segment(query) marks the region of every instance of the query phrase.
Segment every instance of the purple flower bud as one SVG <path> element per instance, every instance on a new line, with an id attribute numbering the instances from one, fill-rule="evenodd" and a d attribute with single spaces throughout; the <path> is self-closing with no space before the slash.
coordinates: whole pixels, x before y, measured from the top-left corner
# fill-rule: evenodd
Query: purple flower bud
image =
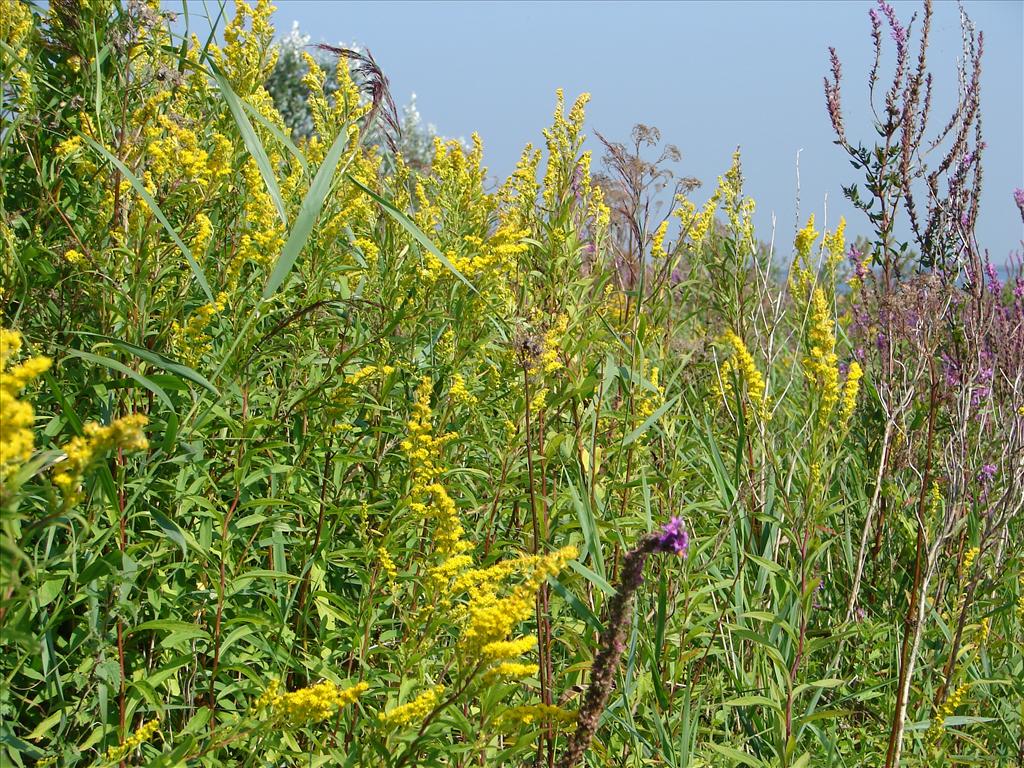
<path id="1" fill-rule="evenodd" d="M 654 551 L 669 552 L 685 557 L 688 551 L 689 539 L 688 534 L 684 528 L 682 518 L 673 516 L 670 521 L 662 526 L 661 532 L 656 539 Z"/>
<path id="2" fill-rule="evenodd" d="M 982 467 L 978 475 L 978 480 L 982 485 L 986 485 L 990 483 L 996 474 L 997 468 L 994 464 L 984 464 Z"/>

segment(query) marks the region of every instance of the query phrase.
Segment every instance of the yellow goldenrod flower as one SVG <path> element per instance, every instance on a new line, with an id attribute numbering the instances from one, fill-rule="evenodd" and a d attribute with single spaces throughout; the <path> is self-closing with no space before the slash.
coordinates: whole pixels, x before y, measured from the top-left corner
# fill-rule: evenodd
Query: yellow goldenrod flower
<path id="1" fill-rule="evenodd" d="M 212 351 L 212 339 L 208 330 L 214 318 L 226 308 L 228 300 L 228 293 L 220 292 L 214 302 L 202 305 L 190 316 L 183 326 L 175 320 L 172 324 L 170 345 L 179 359 L 186 364 L 194 367 L 199 364 L 203 357 Z"/>
<path id="2" fill-rule="evenodd" d="M 933 747 L 937 744 L 943 733 L 945 720 L 954 715 L 971 687 L 968 683 L 964 683 L 955 689 L 935 712 L 925 738 L 927 743 Z"/>
<path id="3" fill-rule="evenodd" d="M 440 701 L 445 689 L 443 685 L 437 685 L 427 689 L 411 701 L 379 715 L 379 721 L 382 726 L 388 728 L 399 728 L 414 723 L 420 722 L 432 712 Z"/>
<path id="4" fill-rule="evenodd" d="M 34 447 L 34 436 L 32 430 L 34 422 L 34 410 L 30 404 L 18 399 L 21 392 L 27 385 L 47 371 L 53 362 L 48 358 L 40 356 L 29 358 L 13 366 L 12 361 L 20 352 L 22 345 L 21 335 L 16 331 L 0 328 L 0 482 L 14 472 L 31 457 Z"/>
<path id="5" fill-rule="evenodd" d="M 665 247 L 665 239 L 667 234 L 668 224 L 668 220 L 664 220 L 652 236 L 651 253 L 652 259 L 656 260 L 665 258 L 666 254 Z"/>
<path id="6" fill-rule="evenodd" d="M 333 716 L 338 709 L 354 702 L 370 688 L 364 681 L 347 688 L 342 688 L 330 681 L 325 681 L 291 692 L 281 693 L 279 681 L 273 680 L 265 691 L 256 701 L 254 706 L 258 710 L 268 709 L 270 717 L 288 728 L 296 728 L 321 722 Z"/>
<path id="7" fill-rule="evenodd" d="M 147 423 L 147 417 L 141 414 L 134 414 L 116 420 L 106 426 L 91 422 L 84 426 L 84 435 L 73 438 L 63 449 L 66 455 L 65 459 L 57 465 L 53 480 L 63 493 L 66 503 L 70 503 L 77 499 L 81 478 L 87 468 L 97 457 L 115 448 L 125 450 L 147 450 L 148 443 L 142 429 Z"/>
<path id="8" fill-rule="evenodd" d="M 518 662 L 501 662 L 487 670 L 486 675 L 486 679 L 511 678 L 519 678 L 535 676 L 539 673 L 539 669 L 538 664 Z"/>
<path id="9" fill-rule="evenodd" d="M 860 365 L 857 361 L 852 361 L 849 366 L 843 391 L 842 403 L 839 420 L 841 429 L 845 429 L 848 425 L 856 406 L 856 401 L 859 390 L 860 382 L 863 375 L 863 371 Z"/>
<path id="10" fill-rule="evenodd" d="M 393 589 L 398 575 L 398 571 L 396 566 L 388 551 L 382 547 L 377 547 L 377 558 L 382 570 L 386 576 Z"/>
<path id="11" fill-rule="evenodd" d="M 562 368 L 562 362 L 559 356 L 561 340 L 567 329 L 568 318 L 564 315 L 559 315 L 554 322 L 546 331 L 544 335 L 542 349 L 531 367 L 531 374 L 541 371 L 545 373 L 552 373 Z"/>
<path id="12" fill-rule="evenodd" d="M 470 407 L 474 406 L 477 402 L 477 398 L 466 388 L 465 380 L 459 373 L 454 373 L 452 379 L 452 383 L 449 390 L 449 394 L 453 400 L 457 403 Z"/>
<path id="13" fill-rule="evenodd" d="M 576 719 L 577 713 L 552 705 L 538 704 L 513 707 L 507 709 L 498 717 L 497 722 L 498 726 L 511 727 L 529 725 L 540 722 L 549 722 L 564 723 L 571 722 Z"/>
<path id="14" fill-rule="evenodd" d="M 806 225 L 803 229 L 799 230 L 795 238 L 794 245 L 798 257 L 809 260 L 812 246 L 817 239 L 820 233 L 814 228 L 815 218 L 814 214 L 811 214 Z"/>
<path id="15" fill-rule="evenodd" d="M 389 365 L 380 366 L 374 365 L 365 365 L 345 378 L 345 383 L 354 386 L 359 384 L 365 380 L 376 377 L 385 378 L 393 373 L 395 368 Z"/>
<path id="16" fill-rule="evenodd" d="M 123 760 L 143 744 L 151 740 L 159 730 L 159 719 L 153 719 L 140 726 L 131 736 L 118 746 L 110 748 L 105 755 L 105 761 L 109 763 L 115 763 Z"/>
<path id="17" fill-rule="evenodd" d="M 846 223 L 844 217 L 840 217 L 839 222 L 834 232 L 830 233 L 826 232 L 823 238 L 823 245 L 828 254 L 828 259 L 827 263 L 830 275 L 834 275 L 835 270 L 845 255 L 845 231 Z"/>
<path id="18" fill-rule="evenodd" d="M 747 396 L 761 418 L 767 420 L 769 413 L 769 402 L 765 392 L 765 382 L 743 340 L 734 332 L 730 330 L 723 335 L 723 341 L 731 347 L 733 351 L 731 370 L 734 370 L 741 380 L 746 382 Z"/>
<path id="19" fill-rule="evenodd" d="M 823 290 L 817 287 L 812 294 L 810 325 L 808 332 L 809 351 L 804 360 L 804 375 L 820 395 L 818 417 L 818 425 L 824 425 L 828 421 L 839 399 L 839 383 L 838 360 L 835 350 L 834 322 Z"/>
<path id="20" fill-rule="evenodd" d="M 420 516 L 436 521 L 435 539 L 438 552 L 445 557 L 454 557 L 472 546 L 462 538 L 464 531 L 454 502 L 440 483 L 436 482 L 442 471 L 436 460 L 443 446 L 456 436 L 451 433 L 434 437 L 430 399 L 432 387 L 429 377 L 424 377 L 417 392 L 417 399 L 413 408 L 413 417 L 408 424 L 409 436 L 401 445 L 411 464 L 412 487 L 409 494 L 410 508 Z"/>
<path id="21" fill-rule="evenodd" d="M 980 551 L 978 547 L 971 547 L 964 555 L 962 567 L 962 574 L 969 575 L 974 562 Z"/>

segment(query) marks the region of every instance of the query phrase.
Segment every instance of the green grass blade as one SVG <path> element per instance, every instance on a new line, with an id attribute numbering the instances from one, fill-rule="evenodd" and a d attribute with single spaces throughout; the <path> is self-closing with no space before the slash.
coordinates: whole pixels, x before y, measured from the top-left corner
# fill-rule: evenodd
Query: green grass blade
<path id="1" fill-rule="evenodd" d="M 246 147 L 256 163 L 266 185 L 267 190 L 278 212 L 281 221 L 287 228 L 288 222 L 284 204 L 278 184 L 265 149 L 247 116 L 241 102 L 222 73 L 215 66 L 211 65 L 212 73 L 234 118 Z"/>
<path id="2" fill-rule="evenodd" d="M 653 426 L 676 402 L 679 398 L 679 394 L 662 405 L 636 429 L 626 436 L 622 444 L 624 448 L 637 440 Z"/>
<path id="3" fill-rule="evenodd" d="M 175 411 L 173 403 L 164 389 L 147 377 L 140 374 L 129 367 L 115 360 L 100 355 L 68 348 L 64 348 L 65 352 L 70 355 L 123 374 L 132 379 L 151 392 L 172 411 Z"/>
<path id="4" fill-rule="evenodd" d="M 336 169 L 348 141 L 348 133 L 343 129 L 335 139 L 311 184 L 303 200 L 286 242 L 262 293 L 263 300 L 270 298 L 282 285 L 290 273 L 298 257 L 306 243 L 321 212 L 335 176 Z"/>

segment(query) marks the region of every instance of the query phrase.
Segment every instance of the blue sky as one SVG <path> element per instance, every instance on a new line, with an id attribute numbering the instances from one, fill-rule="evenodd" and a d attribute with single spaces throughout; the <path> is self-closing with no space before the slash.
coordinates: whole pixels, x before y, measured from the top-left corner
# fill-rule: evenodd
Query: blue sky
<path id="1" fill-rule="evenodd" d="M 801 217 L 815 211 L 819 224 L 827 211 L 830 223 L 845 214 L 851 235 L 865 230 L 865 222 L 842 198 L 841 185 L 856 180 L 854 170 L 835 144 L 823 101 L 822 79 L 828 68 L 828 45 L 836 46 L 844 67 L 844 106 L 848 136 L 868 142 L 873 136 L 866 109 L 866 78 L 872 55 L 867 2 L 657 2 L 613 3 L 353 2 L 346 0 L 278 0 L 275 22 L 282 34 L 295 22 L 316 41 L 356 43 L 369 48 L 390 79 L 396 100 L 404 104 L 415 91 L 422 115 L 444 135 L 467 137 L 476 130 L 484 139 L 485 159 L 494 177 L 508 175 L 526 142 L 541 143 L 540 130 L 550 122 L 555 87 L 564 87 L 568 98 L 589 90 L 588 127 L 611 139 L 626 139 L 636 121 L 656 126 L 684 155 L 678 171 L 706 182 L 694 195 L 702 201 L 726 167 L 737 144 L 742 150 L 748 192 L 758 201 L 758 235 L 768 240 L 774 211 L 778 244 L 790 242 L 796 218 L 797 154 L 799 150 Z M 983 98 L 986 141 L 984 192 L 978 240 L 1000 262 L 1024 240 L 1024 228 L 1012 200 L 1012 190 L 1024 184 L 1024 2 L 965 0 L 966 10 L 985 35 Z M 958 5 L 942 0 L 935 4 L 930 62 L 937 81 L 933 122 L 943 123 L 956 96 L 956 61 L 961 49 Z M 896 1 L 896 10 L 905 21 L 921 4 Z"/>

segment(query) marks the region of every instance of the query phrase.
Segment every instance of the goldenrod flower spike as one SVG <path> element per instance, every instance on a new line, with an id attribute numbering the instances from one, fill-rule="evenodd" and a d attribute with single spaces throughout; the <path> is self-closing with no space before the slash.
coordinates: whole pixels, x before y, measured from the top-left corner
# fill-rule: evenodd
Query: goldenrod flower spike
<path id="1" fill-rule="evenodd" d="M 270 716 L 287 728 L 296 728 L 321 722 L 333 716 L 338 709 L 354 702 L 370 688 L 365 681 L 344 689 L 329 680 L 291 692 L 281 693 L 279 681 L 273 680 L 261 696 L 255 701 L 254 708 L 258 711 L 268 709 Z"/>
<path id="2" fill-rule="evenodd" d="M 397 728 L 420 722 L 431 713 L 439 702 L 445 690 L 444 685 L 437 685 L 427 689 L 413 700 L 381 714 L 378 719 L 382 727 L 389 728 Z"/>
<path id="3" fill-rule="evenodd" d="M 0 482 L 12 474 L 31 457 L 34 447 L 34 436 L 32 430 L 34 422 L 34 410 L 30 404 L 18 399 L 21 392 L 26 386 L 49 369 L 52 363 L 49 358 L 40 356 L 29 358 L 19 364 L 11 364 L 22 348 L 22 338 L 18 332 L 0 328 Z"/>
<path id="4" fill-rule="evenodd" d="M 839 400 L 839 383 L 838 360 L 835 349 L 834 321 L 822 288 L 816 288 L 812 294 L 810 325 L 808 333 L 809 351 L 804 360 L 804 369 L 807 379 L 820 395 L 818 418 L 819 427 L 826 424 Z"/>
<path id="5" fill-rule="evenodd" d="M 723 379 L 723 399 L 732 391 L 727 376 L 733 369 L 747 385 L 747 396 L 756 409 L 758 414 L 763 420 L 767 420 L 769 413 L 769 402 L 765 392 L 765 380 L 755 363 L 743 340 L 734 332 L 730 330 L 723 335 L 723 341 L 731 347 L 734 353 L 731 364 L 728 369 L 722 371 Z"/>
<path id="6" fill-rule="evenodd" d="M 57 465 L 53 480 L 64 495 L 65 503 L 72 503 L 77 500 L 82 476 L 86 470 L 97 457 L 117 447 L 127 451 L 148 449 L 148 442 L 142 430 L 149 420 L 143 414 L 134 414 L 116 420 L 106 427 L 91 421 L 84 426 L 84 435 L 73 438 L 63 449 L 66 455 L 65 460 Z"/>

